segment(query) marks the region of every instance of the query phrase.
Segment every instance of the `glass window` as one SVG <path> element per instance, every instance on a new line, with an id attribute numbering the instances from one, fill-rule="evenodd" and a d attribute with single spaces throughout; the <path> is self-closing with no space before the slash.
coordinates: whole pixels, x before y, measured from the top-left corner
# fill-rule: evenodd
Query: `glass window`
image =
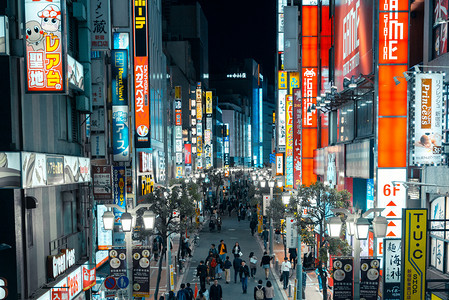
<path id="1" fill-rule="evenodd" d="M 350 141 L 354 139 L 354 104 L 351 100 L 350 102 L 344 105 L 337 110 L 337 143 Z"/>
<path id="2" fill-rule="evenodd" d="M 357 101 L 357 118 L 356 116 L 357 122 L 357 137 L 362 137 L 372 135 L 374 132 L 374 124 L 373 99 L 374 93 L 370 93 L 366 95 L 361 100 Z"/>

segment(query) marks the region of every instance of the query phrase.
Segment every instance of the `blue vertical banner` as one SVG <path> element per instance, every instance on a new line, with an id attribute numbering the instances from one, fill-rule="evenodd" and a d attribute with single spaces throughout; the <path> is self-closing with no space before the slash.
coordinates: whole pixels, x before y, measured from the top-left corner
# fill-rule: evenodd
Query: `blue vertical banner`
<path id="1" fill-rule="evenodd" d="M 114 203 L 121 207 L 121 208 L 126 209 L 126 192 L 125 185 L 126 181 L 125 172 L 125 166 L 113 166 L 113 185 Z M 121 225 L 121 218 L 122 212 L 114 208 L 115 221 L 115 225 Z"/>
<path id="2" fill-rule="evenodd" d="M 112 137 L 113 157 L 114 161 L 129 161 L 129 136 L 128 113 L 128 106 L 112 106 Z"/>
<path id="3" fill-rule="evenodd" d="M 127 50 L 123 49 L 113 50 L 112 49 L 111 54 L 112 91 L 112 105 L 115 106 L 117 105 L 122 106 L 128 105 L 128 84 L 127 80 L 128 76 L 127 72 L 128 66 L 128 55 Z"/>

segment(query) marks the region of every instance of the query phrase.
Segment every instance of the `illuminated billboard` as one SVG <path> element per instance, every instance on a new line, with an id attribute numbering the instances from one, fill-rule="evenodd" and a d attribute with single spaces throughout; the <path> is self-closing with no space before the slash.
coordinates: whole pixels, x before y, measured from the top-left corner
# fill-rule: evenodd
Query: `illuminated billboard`
<path id="1" fill-rule="evenodd" d="M 357 77 L 361 74 L 367 75 L 373 72 L 373 8 L 373 0 L 354 1 L 340 0 L 336 0 L 335 3 L 335 60 L 335 84 L 339 90 L 343 90 L 343 83 L 344 77 L 351 78 L 353 75 Z M 382 32 L 380 28 L 378 32 Z"/>
<path id="2" fill-rule="evenodd" d="M 286 144 L 285 165 L 286 163 L 285 172 L 285 187 L 289 188 L 293 188 L 293 102 L 292 95 L 287 95 L 286 98 Z"/>
<path id="3" fill-rule="evenodd" d="M 66 67 L 65 34 L 65 26 L 64 1 L 55 0 L 51 1 L 37 0 L 25 0 L 25 23 L 24 34 L 26 42 L 26 62 L 27 92 L 60 93 L 65 93 L 67 88 L 66 73 Z"/>
<path id="4" fill-rule="evenodd" d="M 148 54 L 148 30 L 147 7 L 147 0 L 140 0 L 138 1 L 133 1 L 133 12 L 134 54 L 134 72 L 135 120 L 135 144 L 136 148 L 150 148 L 150 127 L 149 86 L 149 77 Z"/>

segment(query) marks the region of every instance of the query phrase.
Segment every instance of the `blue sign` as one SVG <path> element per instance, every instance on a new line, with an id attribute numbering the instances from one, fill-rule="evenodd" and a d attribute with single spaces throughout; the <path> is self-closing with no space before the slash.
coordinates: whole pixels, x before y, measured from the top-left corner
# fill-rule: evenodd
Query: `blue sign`
<path id="1" fill-rule="evenodd" d="M 111 61 L 112 83 L 112 105 L 128 105 L 128 85 L 127 81 L 128 57 L 128 50 L 111 50 Z"/>
<path id="2" fill-rule="evenodd" d="M 367 209 L 374 208 L 374 180 L 372 179 L 367 179 L 367 193 L 366 197 L 367 201 Z"/>
<path id="3" fill-rule="evenodd" d="M 275 163 L 275 154 L 271 153 L 270 155 L 269 153 L 269 162 L 271 163 Z"/>
<path id="4" fill-rule="evenodd" d="M 286 159 L 286 171 L 285 169 L 286 176 L 286 180 L 285 185 L 288 186 L 293 186 L 293 156 L 287 156 Z"/>
<path id="5" fill-rule="evenodd" d="M 116 281 L 114 277 L 107 277 L 104 282 L 104 285 L 107 289 L 111 289 L 115 288 L 116 284 Z"/>
<path id="6" fill-rule="evenodd" d="M 128 106 L 112 106 L 112 135 L 113 157 L 113 161 L 129 161 L 129 137 L 128 114 Z"/>
<path id="7" fill-rule="evenodd" d="M 123 289 L 127 288 L 129 284 L 129 280 L 128 277 L 124 276 L 122 276 L 118 278 L 117 283 L 118 288 Z"/>
<path id="8" fill-rule="evenodd" d="M 114 203 L 124 209 L 126 208 L 126 189 L 125 185 L 126 181 L 125 172 L 125 166 L 113 166 L 113 185 Z M 121 225 L 121 218 L 122 212 L 114 208 L 115 221 L 115 225 Z"/>

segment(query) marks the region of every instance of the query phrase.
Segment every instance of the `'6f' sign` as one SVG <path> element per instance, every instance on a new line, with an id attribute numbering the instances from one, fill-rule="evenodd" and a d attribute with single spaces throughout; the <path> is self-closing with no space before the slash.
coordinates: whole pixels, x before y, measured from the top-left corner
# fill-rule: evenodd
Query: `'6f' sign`
<path id="1" fill-rule="evenodd" d="M 6 299 L 8 295 L 7 283 L 6 279 L 0 277 L 0 299 Z"/>
<path id="2" fill-rule="evenodd" d="M 388 184 L 385 184 L 383 188 L 383 194 L 388 197 L 389 196 L 396 196 L 397 194 L 400 190 L 399 188 L 400 184 L 396 184 L 392 185 Z"/>

